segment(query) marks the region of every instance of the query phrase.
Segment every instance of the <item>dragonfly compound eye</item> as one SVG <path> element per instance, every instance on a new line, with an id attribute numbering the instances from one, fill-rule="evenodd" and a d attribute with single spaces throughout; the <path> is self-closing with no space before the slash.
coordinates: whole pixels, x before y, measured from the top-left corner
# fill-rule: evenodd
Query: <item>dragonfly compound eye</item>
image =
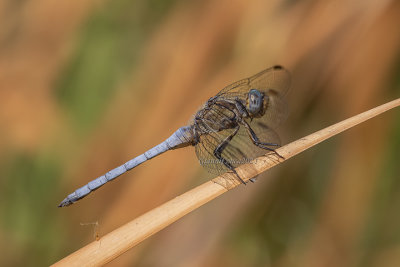
<path id="1" fill-rule="evenodd" d="M 248 110 L 251 115 L 256 115 L 261 111 L 263 104 L 263 94 L 259 91 L 255 89 L 251 89 L 249 92 L 248 97 Z"/>

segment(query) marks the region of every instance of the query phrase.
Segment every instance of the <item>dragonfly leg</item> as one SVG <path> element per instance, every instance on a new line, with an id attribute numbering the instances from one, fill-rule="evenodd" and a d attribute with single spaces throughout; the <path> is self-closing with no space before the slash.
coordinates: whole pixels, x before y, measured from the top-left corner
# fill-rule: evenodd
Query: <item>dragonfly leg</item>
<path id="1" fill-rule="evenodd" d="M 269 143 L 265 143 L 260 141 L 256 134 L 253 130 L 248 123 L 243 120 L 242 123 L 248 132 L 250 137 L 251 137 L 252 142 L 257 146 L 263 149 L 268 150 L 273 152 L 278 156 L 283 159 L 285 158 L 278 153 L 277 153 L 275 149 L 269 147 L 273 146 L 277 147 L 281 146 L 279 144 Z"/>
<path id="2" fill-rule="evenodd" d="M 219 160 L 228 168 L 237 176 L 241 183 L 246 184 L 245 182 L 238 174 L 235 170 L 233 166 L 229 161 L 222 157 L 222 155 L 223 151 L 232 139 L 237 133 L 240 127 L 241 126 L 237 126 L 234 132 L 228 136 L 218 145 L 214 151 L 214 156 Z"/>

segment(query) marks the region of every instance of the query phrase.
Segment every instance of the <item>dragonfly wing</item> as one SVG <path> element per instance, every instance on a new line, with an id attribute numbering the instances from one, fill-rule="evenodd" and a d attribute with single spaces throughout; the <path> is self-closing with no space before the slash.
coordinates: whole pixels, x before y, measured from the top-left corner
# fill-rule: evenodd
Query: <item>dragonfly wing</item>
<path id="1" fill-rule="evenodd" d="M 249 134 L 245 128 L 241 126 L 236 134 L 221 153 L 221 156 L 229 162 L 235 168 L 243 164 L 248 163 L 257 157 L 268 153 L 268 150 L 263 149 L 253 144 Z M 217 147 L 231 134 L 234 132 L 234 128 L 216 133 L 205 134 L 200 136 L 200 142 L 195 147 L 196 154 L 201 165 L 211 173 L 219 175 L 230 170 L 222 162 L 215 157 L 214 152 Z M 268 127 L 257 125 L 254 130 L 261 141 L 276 144 L 280 144 L 279 136 L 274 131 Z M 277 147 L 271 146 L 272 149 Z"/>
<path id="2" fill-rule="evenodd" d="M 263 116 L 259 118 L 255 118 L 253 124 L 256 128 L 259 125 L 266 126 L 273 129 L 277 129 L 286 119 L 288 115 L 288 106 L 285 98 L 290 87 L 290 76 L 289 72 L 285 69 L 281 67 L 276 66 L 265 70 L 249 78 L 250 87 L 258 90 L 264 93 L 264 95 L 268 97 L 268 102 L 265 112 Z"/>
<path id="3" fill-rule="evenodd" d="M 291 79 L 288 71 L 282 67 L 278 66 L 275 66 L 264 70 L 246 79 L 241 80 L 226 87 L 219 92 L 216 97 L 222 100 L 234 100 L 239 99 L 243 104 L 247 103 L 248 92 L 252 89 L 256 89 L 263 93 L 268 97 L 268 104 L 265 113 L 262 117 L 253 119 L 263 122 L 262 123 L 270 128 L 275 129 L 285 121 L 288 115 L 288 106 L 285 98 L 290 88 L 290 83 Z"/>
<path id="4" fill-rule="evenodd" d="M 216 96 L 217 98 L 233 100 L 238 98 L 241 99 L 246 99 L 248 93 L 250 89 L 249 78 L 246 78 L 231 84 L 227 86 L 219 92 Z"/>
<path id="5" fill-rule="evenodd" d="M 280 97 L 284 97 L 287 93 L 289 91 L 290 87 L 291 80 L 289 72 L 284 68 L 280 66 L 274 66 L 264 70 L 258 73 L 249 78 L 249 83 L 250 87 L 258 90 L 263 92 L 267 92 L 269 90 L 274 90 Z"/>
<path id="6" fill-rule="evenodd" d="M 217 95 L 217 97 L 232 99 L 238 97 L 245 100 L 250 89 L 256 89 L 265 92 L 272 89 L 281 97 L 284 97 L 287 93 L 289 91 L 291 78 L 289 72 L 281 66 L 273 66 L 275 67 L 268 68 L 254 75 L 249 78 L 246 78 L 231 84 L 222 89 Z"/>
<path id="7" fill-rule="evenodd" d="M 290 77 L 289 72 L 282 67 L 278 66 L 274 66 L 263 71 L 249 78 L 243 79 L 228 86 L 221 90 L 213 99 L 230 102 L 239 100 L 242 104 L 246 104 L 249 91 L 252 89 L 256 89 L 263 93 L 268 99 L 266 110 L 263 116 L 251 120 L 245 119 L 256 134 L 260 142 L 280 145 L 279 135 L 274 131 L 286 118 L 288 113 L 285 97 L 290 87 Z M 219 108 L 215 105 L 206 108 L 200 111 L 199 116 L 202 117 L 202 122 L 197 125 L 202 133 L 199 142 L 195 147 L 196 153 L 201 165 L 211 172 L 216 174 L 220 174 L 229 170 L 214 154 L 215 149 L 236 130 L 234 129 L 218 128 L 221 122 L 228 121 L 233 115 L 232 111 L 224 108 Z M 255 145 L 244 127 L 240 126 L 238 132 L 226 146 L 220 155 L 235 167 L 248 162 L 256 157 L 268 153 L 266 150 Z M 277 146 L 271 146 L 272 150 Z"/>
<path id="8" fill-rule="evenodd" d="M 223 163 L 218 160 L 214 154 L 215 149 L 221 144 L 226 137 L 233 133 L 234 129 L 229 129 L 221 132 L 212 132 L 205 134 L 201 135 L 200 138 L 199 143 L 196 144 L 195 149 L 196 155 L 198 158 L 199 162 L 205 169 L 211 173 L 219 175 L 230 170 Z"/>
<path id="9" fill-rule="evenodd" d="M 287 118 L 289 113 L 288 106 L 287 102 L 285 98 L 278 94 L 273 90 L 268 90 L 265 94 L 268 98 L 267 106 L 265 112 L 262 116 L 258 118 L 254 118 L 250 124 L 255 125 L 256 128 L 259 125 L 266 126 L 275 130 L 279 128 Z"/>

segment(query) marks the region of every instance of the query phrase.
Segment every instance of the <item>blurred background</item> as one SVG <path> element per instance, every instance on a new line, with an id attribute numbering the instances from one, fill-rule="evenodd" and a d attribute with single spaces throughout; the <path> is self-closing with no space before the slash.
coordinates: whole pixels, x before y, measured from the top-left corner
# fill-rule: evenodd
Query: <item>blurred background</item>
<path id="1" fill-rule="evenodd" d="M 212 178 L 198 163 L 193 147 L 171 151 L 140 166 L 69 208 L 56 208 L 62 199 L 79 187 L 159 143 L 179 127 L 185 125 L 200 106 L 225 86 L 276 64 L 284 65 L 292 74 L 292 88 L 288 98 L 291 113 L 280 134 L 284 144 L 400 96 L 400 0 L 270 1 L 252 0 L 188 1 L 176 0 L 50 1 L 0 1 L 0 266 L 42 266 L 51 264 L 151 209 Z M 400 112 L 397 108 L 314 147 L 266 173 L 255 183 L 235 189 L 181 219 L 108 264 L 116 266 L 400 266 Z"/>

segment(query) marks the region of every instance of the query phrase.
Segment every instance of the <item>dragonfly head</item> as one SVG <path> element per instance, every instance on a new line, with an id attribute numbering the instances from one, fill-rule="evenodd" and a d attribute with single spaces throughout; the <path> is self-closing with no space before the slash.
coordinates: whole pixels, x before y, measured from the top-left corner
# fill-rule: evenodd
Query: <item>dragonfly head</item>
<path id="1" fill-rule="evenodd" d="M 251 89 L 248 94 L 247 104 L 247 108 L 250 115 L 254 117 L 257 117 L 257 115 L 262 115 L 264 102 L 264 94 L 259 91 L 260 90 L 255 89 Z"/>

